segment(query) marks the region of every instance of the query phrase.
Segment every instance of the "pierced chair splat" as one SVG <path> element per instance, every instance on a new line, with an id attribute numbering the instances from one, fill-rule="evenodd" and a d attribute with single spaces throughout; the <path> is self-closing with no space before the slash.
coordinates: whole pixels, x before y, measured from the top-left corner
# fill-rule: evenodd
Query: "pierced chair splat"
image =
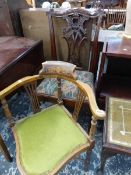
<path id="1" fill-rule="evenodd" d="M 83 82 L 90 85 L 93 89 L 94 87 L 94 82 L 97 69 L 98 61 L 98 41 L 97 43 L 100 24 L 101 23 L 102 13 L 97 13 L 93 15 L 90 14 L 87 10 L 81 9 L 75 8 L 77 9 L 69 9 L 64 11 L 60 10 L 54 11 L 56 10 L 52 10 L 48 12 L 48 17 L 50 33 L 51 48 L 51 52 L 52 56 L 51 60 L 55 60 L 64 61 L 77 65 L 76 72 L 77 79 L 82 81 Z M 41 98 L 47 96 L 47 97 L 51 95 L 52 98 L 56 99 L 56 95 L 55 97 L 56 92 L 57 80 L 55 79 L 50 80 L 50 79 L 45 80 L 41 82 L 37 89 L 37 93 Z M 65 101 L 75 101 L 76 99 L 77 90 L 75 86 L 73 86 L 65 81 L 63 81 L 62 84 L 62 88 L 65 89 L 64 93 L 62 94 L 64 98 Z M 92 30 L 94 35 L 94 39 L 92 41 Z M 51 89 L 49 88 L 49 84 L 52 84 Z"/>
<path id="2" fill-rule="evenodd" d="M 33 110 L 35 113 L 18 121 L 13 123 L 12 127 L 15 138 L 16 144 L 16 155 L 17 165 L 19 170 L 22 174 L 31 175 L 35 174 L 39 175 L 41 174 L 54 175 L 72 158 L 83 151 L 91 151 L 94 145 L 94 138 L 97 119 L 103 120 L 105 116 L 105 112 L 99 109 L 96 103 L 95 97 L 91 87 L 88 85 L 80 81 L 75 79 L 74 68 L 75 70 L 75 65 L 68 63 L 56 61 L 51 61 L 43 63 L 43 68 L 38 76 L 37 75 L 26 77 L 14 83 L 0 92 L 0 98 L 1 102 L 5 102 L 6 97 L 15 90 L 22 86 L 26 87 L 27 94 L 29 95 Z M 39 103 L 37 96 L 36 89 L 36 81 L 41 79 L 45 79 L 47 78 L 56 78 L 60 80 L 63 79 L 71 82 L 76 85 L 79 90 L 75 107 L 74 106 L 74 111 L 72 114 L 66 109 L 62 103 L 62 99 L 59 87 L 58 88 L 58 104 L 53 105 L 44 109 L 40 110 Z M 89 134 L 89 136 L 76 121 L 79 115 L 80 110 L 83 104 L 84 98 L 88 98 L 90 108 L 92 112 L 92 122 Z M 11 115 L 7 103 L 5 108 L 3 108 L 6 116 L 12 124 Z"/>

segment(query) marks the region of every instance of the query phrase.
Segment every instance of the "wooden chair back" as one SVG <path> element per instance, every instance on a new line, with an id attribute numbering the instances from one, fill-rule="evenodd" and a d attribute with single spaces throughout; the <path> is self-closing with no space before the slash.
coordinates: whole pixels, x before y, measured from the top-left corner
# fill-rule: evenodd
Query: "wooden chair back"
<path id="1" fill-rule="evenodd" d="M 100 24 L 101 22 L 101 16 L 99 13 L 92 15 L 86 10 L 77 8 L 75 9 L 71 9 L 63 11 L 64 10 L 59 10 L 55 11 L 51 10 L 48 14 L 50 32 L 51 46 L 52 60 L 57 60 L 66 61 L 74 64 L 81 68 L 92 72 L 96 72 L 98 60 L 97 55 L 98 43 L 97 43 Z M 92 32 L 94 36 L 93 40 L 92 38 Z"/>
<path id="2" fill-rule="evenodd" d="M 4 142 L 2 136 L 0 134 L 0 152 L 2 152 L 5 157 L 7 161 L 11 162 L 12 160 L 12 158 L 9 153 L 7 147 Z"/>

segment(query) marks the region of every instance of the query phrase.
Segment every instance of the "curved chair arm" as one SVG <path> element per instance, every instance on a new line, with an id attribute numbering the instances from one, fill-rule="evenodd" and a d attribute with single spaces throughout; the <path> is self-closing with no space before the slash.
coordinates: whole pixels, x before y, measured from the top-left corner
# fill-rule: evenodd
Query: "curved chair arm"
<path id="1" fill-rule="evenodd" d="M 1 100 L 14 91 L 20 87 L 26 84 L 27 83 L 31 83 L 32 81 L 36 81 L 41 78 L 40 77 L 39 75 L 35 75 L 33 76 L 28 76 L 20 79 L 10 85 L 1 91 L 0 92 L 0 100 Z"/>
<path id="2" fill-rule="evenodd" d="M 99 109 L 97 105 L 94 93 L 91 87 L 88 85 L 78 80 L 77 81 L 77 82 L 81 87 L 88 97 L 88 100 L 90 107 L 92 113 L 94 118 L 97 120 L 103 120 L 104 119 L 106 115 L 105 111 Z"/>
<path id="3" fill-rule="evenodd" d="M 40 80 L 40 76 L 39 75 L 36 75 L 32 76 L 28 76 L 20 79 L 10 85 L 1 91 L 0 92 L 0 101 L 2 105 L 2 107 L 4 111 L 5 115 L 7 118 L 9 122 L 10 127 L 12 127 L 14 125 L 14 121 L 12 117 L 12 114 L 8 106 L 8 104 L 6 100 L 6 96 L 7 96 L 13 92 L 14 91 L 23 86 L 27 84 L 29 84 L 38 80 L 39 78 Z"/>

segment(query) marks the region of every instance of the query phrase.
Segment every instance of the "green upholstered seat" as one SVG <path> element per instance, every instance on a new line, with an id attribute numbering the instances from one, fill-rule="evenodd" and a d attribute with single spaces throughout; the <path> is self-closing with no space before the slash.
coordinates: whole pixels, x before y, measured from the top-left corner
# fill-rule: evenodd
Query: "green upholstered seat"
<path id="1" fill-rule="evenodd" d="M 57 96 L 57 80 L 54 78 L 50 79 L 47 79 L 43 80 L 37 88 L 37 93 L 39 94 L 43 94 L 51 96 Z M 64 80 L 62 80 L 62 97 L 68 99 L 75 99 L 77 95 L 78 90 L 76 86 L 72 83 L 68 81 Z M 94 78 L 93 73 L 86 71 L 80 71 L 78 70 L 76 71 L 77 79 L 89 85 L 93 88 Z"/>
<path id="2" fill-rule="evenodd" d="M 70 118 L 68 114 L 63 106 L 62 107 L 58 105 L 54 105 L 36 114 L 21 121 L 14 126 L 14 131 L 19 147 L 18 149 L 20 161 L 25 170 L 26 173 L 30 175 L 47 174 L 47 172 L 49 172 L 53 170 L 53 168 L 60 164 L 61 161 L 72 152 L 81 146 L 85 145 L 88 146 L 89 144 L 86 135 L 82 132 L 80 128 L 78 128 L 76 123 L 72 121 L 71 116 Z"/>

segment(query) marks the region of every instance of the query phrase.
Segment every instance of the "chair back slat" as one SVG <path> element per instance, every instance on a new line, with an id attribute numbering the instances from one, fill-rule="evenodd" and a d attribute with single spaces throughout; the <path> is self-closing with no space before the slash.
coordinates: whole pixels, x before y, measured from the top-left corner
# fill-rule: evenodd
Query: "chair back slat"
<path id="1" fill-rule="evenodd" d="M 26 91 L 30 99 L 32 107 L 33 112 L 36 113 L 40 111 L 40 107 L 38 97 L 36 93 L 37 82 L 35 81 L 33 82 L 32 82 L 29 84 L 24 85 Z"/>
<path id="2" fill-rule="evenodd" d="M 73 114 L 73 118 L 77 121 L 79 114 L 80 111 L 84 101 L 86 97 L 84 93 L 79 89 L 77 96 L 77 98 L 74 110 Z"/>
<path id="3" fill-rule="evenodd" d="M 57 78 L 57 83 L 58 89 L 57 87 L 58 97 L 58 101 L 57 99 L 58 104 L 61 104 L 59 105 L 63 104 L 62 94 L 62 90 L 61 87 L 62 89 L 61 84 L 61 79 L 59 78 Z"/>

